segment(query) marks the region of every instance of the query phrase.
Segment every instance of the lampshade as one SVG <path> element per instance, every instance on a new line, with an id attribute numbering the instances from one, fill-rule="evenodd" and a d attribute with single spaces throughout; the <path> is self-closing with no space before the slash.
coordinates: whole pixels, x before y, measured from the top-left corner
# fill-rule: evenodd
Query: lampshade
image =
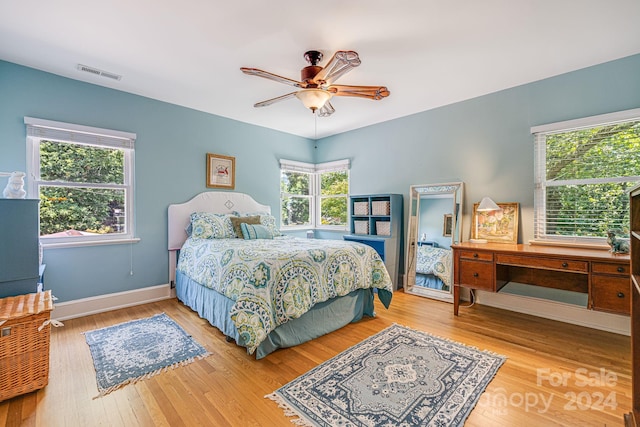
<path id="1" fill-rule="evenodd" d="M 483 197 L 477 209 L 475 210 L 480 211 L 488 211 L 501 210 L 501 209 L 491 198 L 487 197 Z"/>
<path id="2" fill-rule="evenodd" d="M 332 93 L 319 89 L 304 89 L 296 92 L 296 97 L 301 100 L 305 107 L 310 109 L 314 112 L 319 109 L 323 107 L 326 102 L 332 97 Z"/>

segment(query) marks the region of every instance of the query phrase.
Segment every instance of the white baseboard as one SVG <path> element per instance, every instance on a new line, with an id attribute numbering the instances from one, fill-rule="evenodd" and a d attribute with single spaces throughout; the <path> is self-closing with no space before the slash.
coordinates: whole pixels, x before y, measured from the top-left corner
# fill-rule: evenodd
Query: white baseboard
<path id="1" fill-rule="evenodd" d="M 171 298 L 175 296 L 175 289 L 171 289 L 170 284 L 165 284 L 128 291 L 103 295 L 75 300 L 59 303 L 54 303 L 54 308 L 50 318 L 58 320 L 64 320 L 96 314 L 117 309 L 124 308 Z"/>
<path id="2" fill-rule="evenodd" d="M 563 322 L 624 335 L 630 336 L 630 317 L 591 310 L 574 305 L 527 296 L 523 296 L 511 294 L 493 293 L 475 291 L 476 301 L 480 304 Z"/>

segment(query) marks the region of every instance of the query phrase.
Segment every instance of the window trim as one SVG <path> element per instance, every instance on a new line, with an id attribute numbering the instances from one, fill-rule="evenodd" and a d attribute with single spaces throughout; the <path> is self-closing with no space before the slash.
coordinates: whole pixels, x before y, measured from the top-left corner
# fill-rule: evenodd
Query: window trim
<path id="1" fill-rule="evenodd" d="M 535 244 L 558 245 L 577 247 L 598 248 L 608 249 L 606 242 L 606 237 L 572 236 L 559 236 L 547 235 L 545 230 L 546 218 L 546 189 L 547 185 L 546 178 L 546 136 L 554 134 L 574 131 L 623 122 L 640 120 L 640 108 L 634 109 L 547 124 L 534 126 L 530 130 L 534 140 L 534 205 L 533 209 L 534 223 L 534 239 L 529 242 Z M 601 182 L 600 178 L 580 180 L 585 183 L 594 183 Z M 556 181 L 555 185 L 567 184 L 571 181 Z M 625 181 L 639 179 L 640 177 L 625 177 Z M 607 182 L 616 182 L 617 178 L 606 179 Z"/>
<path id="2" fill-rule="evenodd" d="M 310 198 L 310 225 L 281 225 L 282 230 L 302 230 L 307 229 L 337 231 L 347 231 L 349 226 L 348 224 L 349 210 L 349 194 L 344 195 L 347 201 L 347 222 L 344 226 L 340 225 L 325 225 L 319 224 L 321 216 L 321 199 L 328 197 L 344 197 L 340 195 L 325 196 L 321 195 L 321 183 L 320 174 L 324 173 L 340 171 L 346 171 L 350 190 L 350 163 L 349 159 L 340 160 L 315 164 L 284 159 L 280 159 L 280 170 L 289 172 L 306 173 L 311 175 L 310 184 L 311 195 L 298 195 L 287 193 L 280 193 L 280 217 L 282 214 L 282 204 L 283 196 Z"/>
<path id="3" fill-rule="evenodd" d="M 39 199 L 39 190 L 40 186 L 55 184 L 67 185 L 67 183 L 47 182 L 41 181 L 40 172 L 39 144 L 41 140 L 49 140 L 101 147 L 122 149 L 124 153 L 124 182 L 120 185 L 106 184 L 97 186 L 124 189 L 125 193 L 125 222 L 126 232 L 116 234 L 66 237 L 51 237 L 39 239 L 44 247 L 67 247 L 130 243 L 136 242 L 141 239 L 135 237 L 134 199 L 135 155 L 135 140 L 137 136 L 133 133 L 60 122 L 28 117 L 24 117 L 24 122 L 26 126 L 27 164 L 27 173 L 30 178 L 27 185 L 27 195 L 31 198 Z M 85 185 L 70 184 L 70 186 L 85 187 Z"/>

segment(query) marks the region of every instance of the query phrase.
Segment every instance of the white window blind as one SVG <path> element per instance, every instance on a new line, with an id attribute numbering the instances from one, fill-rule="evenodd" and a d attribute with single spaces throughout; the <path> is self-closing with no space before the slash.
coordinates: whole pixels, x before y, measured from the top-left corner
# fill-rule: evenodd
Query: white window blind
<path id="1" fill-rule="evenodd" d="M 534 206 L 534 239 L 579 244 L 603 244 L 608 229 L 616 229 L 624 235 L 628 232 L 629 223 L 628 190 L 640 181 L 640 109 L 535 127 L 531 129 L 534 136 L 534 165 L 535 183 Z"/>
<path id="2" fill-rule="evenodd" d="M 311 173 L 322 172 L 331 172 L 347 170 L 350 168 L 350 161 L 347 159 L 329 162 L 314 164 L 290 160 L 282 159 L 280 161 L 280 166 L 282 170 L 287 170 L 293 172 Z"/>
<path id="3" fill-rule="evenodd" d="M 350 168 L 350 162 L 347 158 L 343 160 L 341 160 L 316 164 L 315 167 L 316 172 L 335 172 L 349 170 Z"/>
<path id="4" fill-rule="evenodd" d="M 34 118 L 30 117 L 24 117 L 24 123 L 26 124 L 27 136 L 56 141 L 74 142 L 80 144 L 103 146 L 118 148 L 133 149 L 137 134 L 125 132 L 79 125 Z"/>

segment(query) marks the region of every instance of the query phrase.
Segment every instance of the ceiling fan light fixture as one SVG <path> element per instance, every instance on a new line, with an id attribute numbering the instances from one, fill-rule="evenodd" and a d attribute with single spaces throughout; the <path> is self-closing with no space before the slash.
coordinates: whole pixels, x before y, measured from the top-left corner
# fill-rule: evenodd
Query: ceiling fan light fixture
<path id="1" fill-rule="evenodd" d="M 245 74 L 264 78 L 295 87 L 296 91 L 274 98 L 256 103 L 253 107 L 263 107 L 295 97 L 301 100 L 305 107 L 311 110 L 316 116 L 323 117 L 329 116 L 336 111 L 329 101 L 333 96 L 354 97 L 375 100 L 379 100 L 389 96 L 390 92 L 385 86 L 368 86 L 338 85 L 334 84 L 338 78 L 361 64 L 358 54 L 354 51 L 337 51 L 323 67 L 318 65 L 324 55 L 319 51 L 306 51 L 305 58 L 310 65 L 305 67 L 301 71 L 301 77 L 299 81 L 285 77 L 255 68 L 241 67 L 240 70 Z"/>
<path id="2" fill-rule="evenodd" d="M 325 90 L 312 88 L 313 89 L 304 89 L 296 92 L 296 97 L 301 100 L 304 106 L 314 112 L 319 109 L 323 107 L 327 101 L 331 98 L 333 94 Z"/>

